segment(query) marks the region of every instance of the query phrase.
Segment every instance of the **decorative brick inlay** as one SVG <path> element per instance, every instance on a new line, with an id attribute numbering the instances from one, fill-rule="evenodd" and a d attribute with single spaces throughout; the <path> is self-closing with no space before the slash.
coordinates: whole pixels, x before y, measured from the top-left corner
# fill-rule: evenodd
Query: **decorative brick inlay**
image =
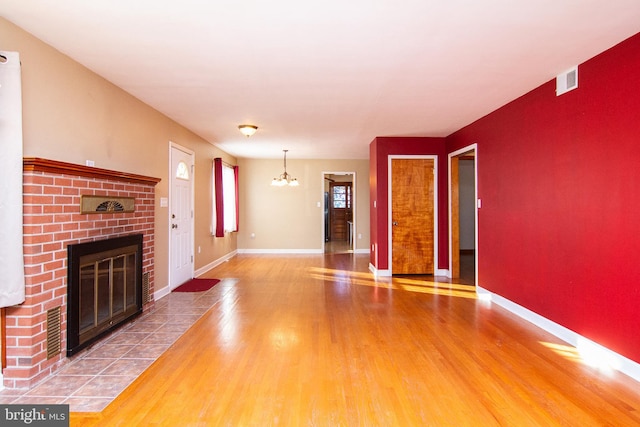
<path id="1" fill-rule="evenodd" d="M 22 305 L 6 308 L 6 353 L 7 367 L 3 370 L 5 387 L 22 389 L 30 387 L 57 370 L 66 361 L 67 283 L 67 245 L 135 234 L 143 234 L 143 273 L 149 273 L 149 286 L 150 300 L 142 309 L 146 311 L 153 307 L 154 273 L 154 223 L 155 185 L 159 180 L 153 178 L 132 180 L 130 175 L 114 172 L 111 178 L 105 169 L 95 178 L 88 177 L 88 168 L 56 162 L 52 164 L 65 166 L 65 170 L 29 168 L 25 158 L 25 170 L 23 176 L 24 238 L 23 242 L 25 270 L 26 300 Z M 135 198 L 135 212 L 127 213 L 80 214 L 80 195 L 93 195 Z M 61 306 L 61 354 L 47 360 L 46 337 L 46 310 Z"/>

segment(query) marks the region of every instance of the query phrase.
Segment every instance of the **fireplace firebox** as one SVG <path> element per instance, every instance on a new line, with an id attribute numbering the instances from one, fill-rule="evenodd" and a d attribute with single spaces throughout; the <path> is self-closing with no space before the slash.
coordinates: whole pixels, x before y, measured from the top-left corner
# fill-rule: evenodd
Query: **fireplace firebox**
<path id="1" fill-rule="evenodd" d="M 67 357 L 72 355 L 142 312 L 142 248 L 143 234 L 134 235 L 71 245 L 68 245 Z"/>

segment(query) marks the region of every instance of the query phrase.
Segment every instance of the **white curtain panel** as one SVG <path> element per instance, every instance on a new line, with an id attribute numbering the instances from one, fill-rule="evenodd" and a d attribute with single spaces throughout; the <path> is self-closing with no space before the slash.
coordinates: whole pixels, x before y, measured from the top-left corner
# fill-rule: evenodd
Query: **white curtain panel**
<path id="1" fill-rule="evenodd" d="M 22 196 L 23 166 L 22 108 L 20 59 L 18 52 L 8 52 L 0 51 L 0 307 L 7 307 L 22 303 L 25 299 L 24 265 L 23 254 L 23 211 Z"/>

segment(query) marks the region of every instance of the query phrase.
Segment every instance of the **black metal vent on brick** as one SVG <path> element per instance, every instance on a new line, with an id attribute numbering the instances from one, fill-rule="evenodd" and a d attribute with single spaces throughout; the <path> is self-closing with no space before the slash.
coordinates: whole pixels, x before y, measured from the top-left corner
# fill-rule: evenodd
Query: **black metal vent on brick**
<path id="1" fill-rule="evenodd" d="M 47 319 L 46 324 L 47 332 L 46 341 L 47 359 L 54 357 L 60 353 L 61 349 L 61 306 L 47 310 Z"/>
<path id="2" fill-rule="evenodd" d="M 150 292 L 149 285 L 149 272 L 145 272 L 142 276 L 142 301 L 143 305 L 149 302 L 150 301 L 150 297 L 149 292 Z"/>

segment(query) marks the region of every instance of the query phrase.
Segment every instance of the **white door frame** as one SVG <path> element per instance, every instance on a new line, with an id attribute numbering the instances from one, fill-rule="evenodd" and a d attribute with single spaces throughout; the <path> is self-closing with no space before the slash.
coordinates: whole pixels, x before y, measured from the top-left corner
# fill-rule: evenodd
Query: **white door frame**
<path id="1" fill-rule="evenodd" d="M 357 198 L 356 183 L 356 171 L 323 171 L 321 174 L 321 199 L 320 206 L 321 208 L 320 212 L 321 216 L 321 253 L 325 252 L 325 237 L 324 199 L 325 177 L 327 175 L 351 175 L 353 176 L 351 193 L 352 191 L 352 216 L 353 228 L 352 232 L 353 246 L 353 252 L 356 253 L 357 235 L 357 212 L 356 208 L 357 204 L 356 202 Z"/>
<path id="2" fill-rule="evenodd" d="M 452 258 L 453 254 L 452 249 L 452 239 L 453 233 L 451 197 L 452 191 L 452 179 L 451 172 L 452 158 L 460 155 L 469 151 L 474 151 L 474 177 L 475 211 L 474 215 L 475 225 L 475 243 L 474 241 L 475 249 L 474 253 L 475 261 L 475 274 L 474 280 L 476 288 L 478 285 L 478 209 L 479 205 L 478 198 L 478 152 L 477 143 L 474 143 L 448 154 L 448 211 L 449 233 L 448 239 L 449 249 L 449 277 L 451 277 L 452 267 Z"/>
<path id="3" fill-rule="evenodd" d="M 194 265 L 193 261 L 194 247 L 194 192 L 195 180 L 194 178 L 195 152 L 170 140 L 169 143 L 169 186 L 169 194 L 168 225 L 167 227 L 169 236 L 168 267 L 168 275 L 169 289 L 172 290 L 181 284 L 172 284 L 172 268 L 173 262 L 172 258 L 173 250 L 172 245 L 173 245 L 171 228 L 172 220 L 171 215 L 173 179 L 174 170 L 172 170 L 173 150 L 175 149 L 183 152 L 191 156 L 191 166 L 190 193 L 191 191 L 190 204 L 191 217 L 190 226 L 190 242 L 189 246 L 191 253 L 191 258 L 192 262 L 190 263 L 191 277 L 194 275 Z"/>
<path id="4" fill-rule="evenodd" d="M 392 159 L 407 159 L 411 160 L 426 159 L 434 159 L 434 193 L 433 197 L 434 215 L 434 221 L 433 225 L 434 233 L 434 239 L 433 243 L 434 247 L 434 275 L 446 275 L 446 271 L 438 270 L 438 178 L 438 155 L 388 155 L 388 222 L 387 226 L 388 230 L 388 275 L 393 275 L 392 254 L 393 256 L 392 232 L 393 223 L 392 214 L 392 172 Z"/>

